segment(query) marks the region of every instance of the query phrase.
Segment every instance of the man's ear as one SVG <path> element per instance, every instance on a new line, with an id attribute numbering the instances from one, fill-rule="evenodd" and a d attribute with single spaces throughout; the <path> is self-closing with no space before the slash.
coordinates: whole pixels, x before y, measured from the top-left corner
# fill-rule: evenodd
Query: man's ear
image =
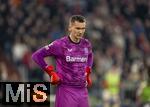
<path id="1" fill-rule="evenodd" d="M 68 31 L 71 32 L 74 26 L 74 25 L 75 24 L 70 22 L 68 26 Z"/>
<path id="2" fill-rule="evenodd" d="M 69 33 L 70 31 L 71 33 L 72 28 L 70 25 L 68 28 Z"/>

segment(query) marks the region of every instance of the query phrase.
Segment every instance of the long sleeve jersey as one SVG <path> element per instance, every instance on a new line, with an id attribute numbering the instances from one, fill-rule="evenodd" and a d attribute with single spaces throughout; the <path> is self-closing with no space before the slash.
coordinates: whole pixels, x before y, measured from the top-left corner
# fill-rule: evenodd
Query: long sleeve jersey
<path id="1" fill-rule="evenodd" d="M 48 66 L 44 59 L 45 57 L 52 56 L 56 59 L 56 70 L 59 75 L 61 75 L 61 84 L 69 86 L 80 87 L 84 87 L 86 84 L 86 80 L 85 69 L 87 66 L 91 67 L 93 62 L 93 57 L 92 48 L 90 43 L 87 39 L 83 38 L 81 39 L 79 43 L 76 43 L 72 42 L 68 35 L 59 39 L 54 41 L 48 45 L 41 48 L 32 54 L 32 59 L 43 69 Z"/>

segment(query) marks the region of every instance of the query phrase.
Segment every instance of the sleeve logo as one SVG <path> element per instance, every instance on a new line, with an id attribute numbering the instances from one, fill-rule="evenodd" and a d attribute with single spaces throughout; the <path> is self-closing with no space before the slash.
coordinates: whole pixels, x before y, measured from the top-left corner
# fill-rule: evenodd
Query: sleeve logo
<path id="1" fill-rule="evenodd" d="M 45 49 L 48 50 L 49 50 L 49 47 L 53 45 L 53 42 L 45 46 Z"/>

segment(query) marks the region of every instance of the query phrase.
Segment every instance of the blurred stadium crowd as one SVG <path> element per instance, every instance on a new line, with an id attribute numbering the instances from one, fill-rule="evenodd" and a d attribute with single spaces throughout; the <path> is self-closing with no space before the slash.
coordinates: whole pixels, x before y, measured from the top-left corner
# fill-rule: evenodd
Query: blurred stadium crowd
<path id="1" fill-rule="evenodd" d="M 142 103 L 148 102 L 140 97 L 144 86 L 149 85 L 150 69 L 150 0 L 0 0 L 0 81 L 48 81 L 49 78 L 43 73 L 31 59 L 31 54 L 40 47 L 44 46 L 54 40 L 66 35 L 68 18 L 73 14 L 80 14 L 85 16 L 88 20 L 88 24 L 86 32 L 86 36 L 92 43 L 94 54 L 94 61 L 92 77 L 93 82 L 93 86 L 89 90 L 90 98 L 92 107 L 111 107 L 108 105 L 114 104 L 114 107 L 140 107 Z M 53 60 L 47 59 L 48 63 L 53 63 Z M 150 94 L 147 95 L 150 97 Z"/>

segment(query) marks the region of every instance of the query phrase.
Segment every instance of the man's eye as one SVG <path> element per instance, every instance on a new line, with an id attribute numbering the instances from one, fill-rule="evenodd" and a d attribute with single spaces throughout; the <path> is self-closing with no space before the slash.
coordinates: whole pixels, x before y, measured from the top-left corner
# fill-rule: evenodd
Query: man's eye
<path id="1" fill-rule="evenodd" d="M 84 30 L 86 28 L 75 28 L 78 30 Z"/>

